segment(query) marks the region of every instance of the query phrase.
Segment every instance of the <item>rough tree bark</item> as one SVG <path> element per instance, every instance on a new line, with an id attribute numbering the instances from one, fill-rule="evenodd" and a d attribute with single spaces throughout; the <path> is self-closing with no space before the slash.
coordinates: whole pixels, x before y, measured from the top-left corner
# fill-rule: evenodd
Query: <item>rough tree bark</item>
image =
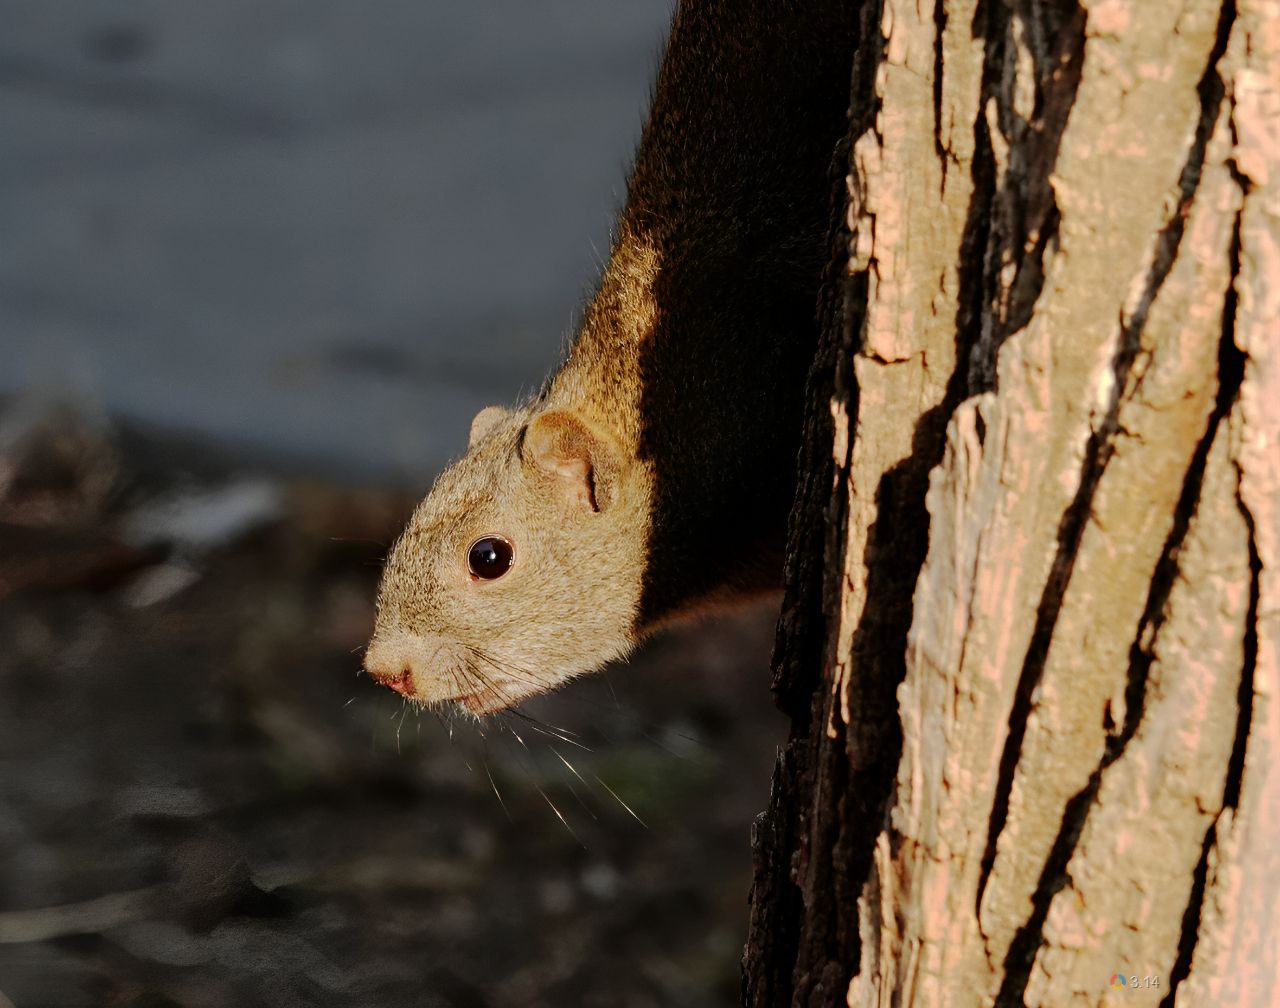
<path id="1" fill-rule="evenodd" d="M 821 308 L 826 332 L 810 381 L 807 442 L 789 552 L 788 587 L 775 657 L 775 691 L 794 728 L 777 764 L 771 805 L 755 827 L 756 871 L 743 997 L 751 1005 L 1274 1005 L 1280 995 L 1280 0 L 1037 2 L 1030 0 L 868 0 L 854 66 L 850 143 L 842 153 L 832 265 Z"/>

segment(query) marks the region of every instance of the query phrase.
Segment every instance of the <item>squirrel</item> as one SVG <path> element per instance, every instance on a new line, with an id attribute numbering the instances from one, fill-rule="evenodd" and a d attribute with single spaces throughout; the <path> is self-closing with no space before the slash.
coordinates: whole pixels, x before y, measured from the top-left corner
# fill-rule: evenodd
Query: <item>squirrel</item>
<path id="1" fill-rule="evenodd" d="M 786 521 L 794 490 L 806 375 L 815 351 L 817 294 L 827 254 L 831 155 L 846 131 L 857 4 L 844 0 L 682 0 L 675 13 L 606 267 L 563 364 L 534 398 L 514 408 L 488 407 L 471 424 L 468 452 L 440 475 L 388 555 L 377 599 L 376 627 L 364 659 L 370 677 L 418 703 L 458 702 L 477 715 L 496 712 L 623 656 L 655 629 L 721 605 L 779 589 Z"/>

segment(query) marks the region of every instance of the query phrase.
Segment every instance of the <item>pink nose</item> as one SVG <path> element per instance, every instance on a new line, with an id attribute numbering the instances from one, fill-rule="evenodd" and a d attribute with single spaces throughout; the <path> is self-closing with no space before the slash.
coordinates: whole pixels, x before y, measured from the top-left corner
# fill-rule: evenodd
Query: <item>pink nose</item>
<path id="1" fill-rule="evenodd" d="M 365 667 L 371 678 L 378 683 L 409 699 L 416 699 L 417 695 L 410 666 L 401 660 L 387 661 L 378 661 L 381 656 L 371 653 L 366 656 Z"/>
<path id="2" fill-rule="evenodd" d="M 413 685 L 411 672 L 409 668 L 404 668 L 396 675 L 382 675 L 371 673 L 376 681 L 403 696 L 411 699 L 416 697 L 416 692 Z"/>
<path id="3" fill-rule="evenodd" d="M 370 641 L 364 657 L 364 667 L 374 680 L 408 699 L 423 703 L 434 702 L 445 698 L 448 687 L 441 682 L 439 677 L 430 674 L 437 664 L 442 648 L 441 642 L 435 636 L 417 634 L 393 626 L 379 628 Z"/>

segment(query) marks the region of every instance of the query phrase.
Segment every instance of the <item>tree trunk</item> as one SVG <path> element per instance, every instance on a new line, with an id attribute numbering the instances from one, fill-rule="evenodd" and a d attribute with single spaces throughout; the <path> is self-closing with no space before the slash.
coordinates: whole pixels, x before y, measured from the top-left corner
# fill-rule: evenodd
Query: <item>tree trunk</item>
<path id="1" fill-rule="evenodd" d="M 754 838 L 757 865 L 743 991 L 748 1005 L 1272 1005 L 1280 995 L 1280 365 L 1280 0 L 1043 2 L 870 0 L 853 69 L 851 141 L 841 163 L 833 262 L 821 307 L 826 335 L 810 379 L 808 424 L 775 664 L 775 692 L 794 724 Z"/>

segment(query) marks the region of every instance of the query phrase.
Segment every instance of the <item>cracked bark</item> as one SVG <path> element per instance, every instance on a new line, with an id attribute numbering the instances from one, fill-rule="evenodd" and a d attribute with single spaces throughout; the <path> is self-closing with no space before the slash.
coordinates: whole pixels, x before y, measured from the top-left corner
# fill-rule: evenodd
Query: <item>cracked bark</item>
<path id="1" fill-rule="evenodd" d="M 755 840 L 756 876 L 744 973 L 744 1002 L 756 1005 L 1272 1004 L 1280 985 L 1280 708 L 1280 178 L 1280 0 L 1186 0 L 1174 5 L 939 0 L 933 5 L 871 0 L 854 70 L 851 130 L 833 260 L 821 310 L 827 332 L 810 380 L 808 431 L 775 664 L 778 699 L 794 721 Z"/>

